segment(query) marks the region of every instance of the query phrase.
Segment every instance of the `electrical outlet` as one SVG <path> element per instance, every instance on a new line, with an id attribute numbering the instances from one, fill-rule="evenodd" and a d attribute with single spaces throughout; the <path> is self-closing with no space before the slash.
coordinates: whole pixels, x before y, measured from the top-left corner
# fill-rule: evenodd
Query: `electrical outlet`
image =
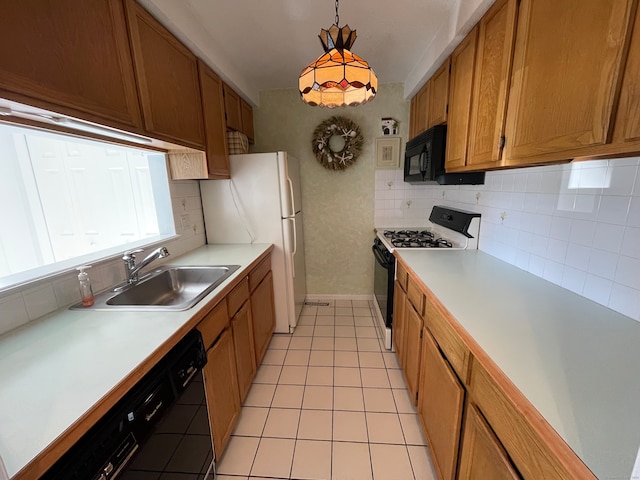
<path id="1" fill-rule="evenodd" d="M 481 199 L 481 193 L 479 192 L 477 192 L 475 196 L 477 205 L 479 202 L 480 197 Z"/>
<path id="2" fill-rule="evenodd" d="M 507 215 L 507 213 L 508 212 L 504 211 L 500 214 L 501 222 L 501 224 L 503 224 L 505 219 L 506 219 Z"/>
<path id="3" fill-rule="evenodd" d="M 388 180 L 387 185 L 390 190 L 393 185 L 394 184 L 393 181 L 389 181 Z"/>
<path id="4" fill-rule="evenodd" d="M 407 208 L 410 208 L 412 204 L 412 201 L 411 200 L 407 200 L 406 203 Z"/>

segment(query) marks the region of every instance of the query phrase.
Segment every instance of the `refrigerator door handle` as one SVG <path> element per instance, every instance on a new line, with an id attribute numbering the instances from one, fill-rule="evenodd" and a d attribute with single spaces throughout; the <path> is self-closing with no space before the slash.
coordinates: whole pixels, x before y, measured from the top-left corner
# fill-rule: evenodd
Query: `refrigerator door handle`
<path id="1" fill-rule="evenodd" d="M 297 241 L 296 226 L 296 222 L 295 217 L 291 218 L 288 218 L 285 220 L 289 221 L 293 232 L 293 243 L 292 248 L 289 253 L 291 259 L 291 263 L 293 278 L 296 276 L 294 256 L 296 255 L 297 251 Z M 289 238 L 291 238 L 290 233 L 289 234 Z"/>
<path id="2" fill-rule="evenodd" d="M 288 212 L 287 216 L 291 216 L 295 215 L 296 211 L 296 207 L 294 197 L 293 185 L 292 181 L 290 177 L 287 177 L 286 179 L 288 186 L 290 201 L 290 206 L 291 210 L 292 211 Z"/>

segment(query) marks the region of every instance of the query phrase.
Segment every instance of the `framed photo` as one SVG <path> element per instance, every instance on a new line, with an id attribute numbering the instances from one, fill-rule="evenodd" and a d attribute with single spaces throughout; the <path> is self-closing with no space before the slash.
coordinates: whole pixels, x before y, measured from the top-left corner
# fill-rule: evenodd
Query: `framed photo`
<path id="1" fill-rule="evenodd" d="M 391 137 L 387 136 L 380 138 L 376 138 L 376 168 L 386 168 L 390 169 L 395 168 L 399 168 L 400 164 L 400 153 L 401 137 Z"/>

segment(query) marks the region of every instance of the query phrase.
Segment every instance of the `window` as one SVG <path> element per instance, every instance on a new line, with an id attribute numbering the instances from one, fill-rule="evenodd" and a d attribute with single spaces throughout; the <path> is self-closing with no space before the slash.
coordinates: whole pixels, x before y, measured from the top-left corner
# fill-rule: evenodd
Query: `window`
<path id="1" fill-rule="evenodd" d="M 165 155 L 138 149 L 12 126 L 0 125 L 0 289 L 115 254 L 132 247 L 149 244 L 175 234 L 171 208 Z"/>

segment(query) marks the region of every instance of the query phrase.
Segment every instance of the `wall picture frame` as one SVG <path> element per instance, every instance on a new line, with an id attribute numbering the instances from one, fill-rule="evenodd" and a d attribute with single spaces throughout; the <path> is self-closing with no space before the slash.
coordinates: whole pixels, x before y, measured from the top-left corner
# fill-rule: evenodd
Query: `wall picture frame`
<path id="1" fill-rule="evenodd" d="M 376 168 L 381 169 L 390 169 L 399 168 L 400 164 L 400 153 L 401 137 L 384 136 L 386 137 L 376 138 Z"/>

